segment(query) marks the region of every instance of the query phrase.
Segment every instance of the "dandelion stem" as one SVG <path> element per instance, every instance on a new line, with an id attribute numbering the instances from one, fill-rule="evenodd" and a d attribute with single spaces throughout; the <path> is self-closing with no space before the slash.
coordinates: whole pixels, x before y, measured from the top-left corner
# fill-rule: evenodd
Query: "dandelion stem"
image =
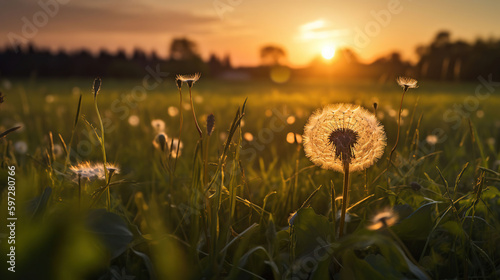
<path id="1" fill-rule="evenodd" d="M 96 112 L 99 120 L 101 132 L 100 143 L 101 141 L 101 148 L 103 156 L 103 166 L 105 177 L 105 182 L 108 182 L 108 175 L 109 177 L 108 171 L 106 166 L 107 162 L 106 156 L 105 145 L 105 141 L 104 128 L 101 116 L 100 115 L 97 103 L 97 95 L 95 95 L 94 98 L 94 103 Z M 107 190 L 107 207 L 108 213 L 110 210 L 110 193 L 109 186 L 106 186 Z"/>
<path id="2" fill-rule="evenodd" d="M 349 162 L 347 161 L 343 161 L 344 176 L 343 187 L 343 193 L 342 206 L 340 222 L 339 229 L 339 238 L 343 236 L 345 220 L 346 211 L 348 202 L 348 196 L 349 176 Z"/>
<path id="3" fill-rule="evenodd" d="M 387 170 L 389 169 L 391 164 L 392 158 L 392 156 L 397 147 L 399 140 L 400 129 L 401 123 L 401 115 L 402 107 L 404 96 L 408 88 L 409 87 L 404 87 L 399 109 L 398 116 L 398 125 L 396 141 L 392 149 L 391 150 L 388 160 Z"/>
<path id="4" fill-rule="evenodd" d="M 194 108 L 192 97 L 191 87 L 189 87 L 190 99 L 191 106 L 192 112 L 196 127 L 200 136 L 200 139 L 202 136 L 202 130 L 201 130 L 197 121 L 197 120 Z"/>

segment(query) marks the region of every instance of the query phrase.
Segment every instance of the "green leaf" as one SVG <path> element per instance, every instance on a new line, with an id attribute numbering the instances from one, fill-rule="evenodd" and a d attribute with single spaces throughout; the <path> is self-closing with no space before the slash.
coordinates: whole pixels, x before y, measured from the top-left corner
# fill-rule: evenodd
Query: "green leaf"
<path id="1" fill-rule="evenodd" d="M 44 213 L 49 199 L 52 192 L 52 188 L 48 187 L 46 187 L 40 196 L 36 197 L 30 201 L 29 202 L 27 207 L 32 214 L 32 218 L 43 214 Z"/>
<path id="2" fill-rule="evenodd" d="M 111 259 L 115 258 L 124 252 L 127 248 L 133 237 L 133 235 L 121 217 L 113 213 L 108 212 L 103 209 L 98 209 L 90 212 L 87 218 L 87 224 L 90 231 L 98 237 L 109 251 Z"/>
<path id="3" fill-rule="evenodd" d="M 401 221 L 397 224 L 392 227 L 392 230 L 401 238 L 407 240 L 425 240 L 432 229 L 434 225 L 436 214 L 437 216 L 437 204 L 441 202 L 432 202 L 424 205 L 419 208 L 406 218 Z"/>
<path id="4" fill-rule="evenodd" d="M 314 252 L 315 248 L 324 247 L 330 241 L 334 241 L 334 235 L 333 226 L 325 216 L 316 214 L 312 208 L 304 208 L 299 210 L 293 220 L 293 233 L 295 236 L 295 255 L 298 257 L 308 255 Z"/>

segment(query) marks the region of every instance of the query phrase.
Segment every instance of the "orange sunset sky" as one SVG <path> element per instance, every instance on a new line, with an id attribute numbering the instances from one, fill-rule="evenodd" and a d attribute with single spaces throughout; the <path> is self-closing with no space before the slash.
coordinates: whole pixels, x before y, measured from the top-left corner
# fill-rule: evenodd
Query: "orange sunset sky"
<path id="1" fill-rule="evenodd" d="M 170 1 L 148 0 L 142 1 L 134 0 L 18 0 L 0 2 L 0 46 L 10 44 L 12 38 L 18 36 L 34 42 L 37 46 L 50 47 L 53 51 L 58 49 L 73 50 L 84 47 L 93 51 L 103 48 L 113 51 L 121 48 L 129 52 L 137 47 L 149 52 L 155 49 L 161 57 L 166 57 L 169 44 L 173 38 L 185 36 L 195 41 L 202 56 L 206 59 L 211 52 L 220 55 L 230 54 L 234 66 L 259 64 L 259 48 L 266 43 L 281 45 L 287 52 L 287 63 L 293 66 L 305 65 L 320 54 L 324 46 L 347 47 L 355 49 L 361 59 L 367 62 L 393 51 L 400 51 L 405 59 L 415 59 L 414 50 L 417 45 L 430 42 L 439 30 L 449 30 L 453 39 L 474 40 L 478 38 L 500 37 L 500 18 L 497 14 L 500 9 L 500 1 L 432 0 L 383 0 L 379 1 L 369 0 L 340 1 L 334 0 L 189 0 Z M 25 26 L 31 24 L 36 30 Z"/>

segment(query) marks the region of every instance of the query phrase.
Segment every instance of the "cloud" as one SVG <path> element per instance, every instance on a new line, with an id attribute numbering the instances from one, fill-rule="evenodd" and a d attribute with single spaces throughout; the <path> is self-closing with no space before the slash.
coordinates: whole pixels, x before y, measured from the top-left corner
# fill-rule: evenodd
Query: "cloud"
<path id="1" fill-rule="evenodd" d="M 170 32 L 181 33 L 209 31 L 211 25 L 219 22 L 218 17 L 206 15 L 196 15 L 187 11 L 172 10 L 160 5 L 139 3 L 135 1 L 125 0 L 118 0 L 93 2 L 70 1 L 67 5 L 60 5 L 59 10 L 54 16 L 49 18 L 49 22 L 41 31 L 45 33 L 64 33 L 68 34 L 85 33 L 132 33 L 149 34 Z M 25 17 L 31 22 L 35 13 L 42 10 L 37 1 L 19 0 L 21 1 L 5 1 L 0 7 L 0 18 L 2 18 L 2 30 L 9 32 L 20 33 L 24 23 L 21 19 Z M 50 0 L 43 0 L 44 4 Z"/>

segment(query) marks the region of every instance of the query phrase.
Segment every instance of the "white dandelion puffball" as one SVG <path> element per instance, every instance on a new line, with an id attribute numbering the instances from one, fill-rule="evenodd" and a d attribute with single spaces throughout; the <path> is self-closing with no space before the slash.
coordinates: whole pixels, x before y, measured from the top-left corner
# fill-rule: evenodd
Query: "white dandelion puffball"
<path id="1" fill-rule="evenodd" d="M 349 172 L 361 171 L 371 166 L 383 155 L 386 145 L 386 135 L 383 127 L 372 113 L 356 105 L 339 103 L 327 106 L 314 112 L 309 119 L 304 130 L 303 142 L 306 155 L 313 163 L 324 169 L 328 169 L 340 172 L 343 172 L 343 163 L 349 163 Z"/>

